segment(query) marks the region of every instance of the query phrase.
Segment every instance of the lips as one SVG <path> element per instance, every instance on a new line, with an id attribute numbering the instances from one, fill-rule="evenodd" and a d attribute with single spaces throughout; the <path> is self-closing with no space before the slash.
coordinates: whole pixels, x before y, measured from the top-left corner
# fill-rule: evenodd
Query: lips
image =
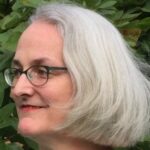
<path id="1" fill-rule="evenodd" d="M 20 105 L 20 110 L 24 112 L 28 112 L 42 109 L 49 107 L 47 106 L 42 106 L 28 105 L 22 105 L 21 107 Z"/>

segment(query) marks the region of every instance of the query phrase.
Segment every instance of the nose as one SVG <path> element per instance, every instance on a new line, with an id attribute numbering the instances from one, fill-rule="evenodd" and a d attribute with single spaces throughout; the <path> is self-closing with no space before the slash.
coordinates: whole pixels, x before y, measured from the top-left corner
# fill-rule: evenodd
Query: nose
<path id="1" fill-rule="evenodd" d="M 33 85 L 30 83 L 25 74 L 22 74 L 19 78 L 14 87 L 11 88 L 11 92 L 10 96 L 14 99 L 21 96 L 26 96 L 24 95 L 28 96 L 32 96 L 34 92 Z"/>

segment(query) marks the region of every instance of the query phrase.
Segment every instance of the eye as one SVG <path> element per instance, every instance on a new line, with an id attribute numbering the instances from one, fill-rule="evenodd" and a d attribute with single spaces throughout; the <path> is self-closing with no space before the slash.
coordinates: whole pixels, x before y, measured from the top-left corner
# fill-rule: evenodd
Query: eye
<path id="1" fill-rule="evenodd" d="M 35 76 L 39 78 L 47 78 L 47 72 L 46 68 L 42 67 L 34 67 L 32 70 L 32 76 L 34 76 L 35 78 Z"/>
<path id="2" fill-rule="evenodd" d="M 12 77 L 10 78 L 19 78 L 20 76 L 20 70 L 15 68 L 13 68 L 9 71 L 9 75 Z"/>

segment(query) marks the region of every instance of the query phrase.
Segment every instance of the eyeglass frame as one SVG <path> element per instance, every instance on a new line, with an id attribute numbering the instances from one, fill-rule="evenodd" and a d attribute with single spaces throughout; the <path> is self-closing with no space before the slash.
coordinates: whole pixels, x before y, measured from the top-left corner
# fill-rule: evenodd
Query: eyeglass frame
<path id="1" fill-rule="evenodd" d="M 67 68 L 65 67 L 53 66 L 39 65 L 33 65 L 31 66 L 25 70 L 24 71 L 20 69 L 14 67 L 6 68 L 3 70 L 3 74 L 6 82 L 10 87 L 15 87 L 15 86 L 17 82 L 16 81 L 15 85 L 9 83 L 8 79 L 8 75 L 6 75 L 6 71 L 9 69 L 12 70 L 10 69 L 14 69 L 18 71 L 19 74 L 20 72 L 19 79 L 21 75 L 24 74 L 25 74 L 28 80 L 32 85 L 37 86 L 42 86 L 46 84 L 49 78 L 50 77 L 48 77 L 50 73 L 53 73 L 51 72 L 55 70 L 62 71 L 60 70 L 65 71 L 67 71 Z M 46 69 L 47 73 L 46 79 L 45 82 L 39 85 L 34 84 L 31 79 L 30 77 L 29 77 L 31 72 L 30 71 L 28 75 L 28 71 L 32 68 L 34 68 L 35 67 L 40 67 L 38 68 L 42 67 Z"/>

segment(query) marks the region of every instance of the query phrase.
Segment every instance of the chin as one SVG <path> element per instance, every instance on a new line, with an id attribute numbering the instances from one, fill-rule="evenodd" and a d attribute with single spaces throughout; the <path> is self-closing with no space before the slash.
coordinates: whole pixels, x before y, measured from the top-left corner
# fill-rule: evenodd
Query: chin
<path id="1" fill-rule="evenodd" d="M 30 137 L 38 135 L 40 130 L 38 128 L 39 123 L 38 125 L 32 118 L 21 118 L 20 120 L 19 118 L 18 128 L 18 132 L 22 135 L 28 137 Z"/>
<path id="2" fill-rule="evenodd" d="M 18 129 L 18 133 L 22 135 L 22 136 L 34 138 L 34 137 L 38 137 L 42 135 L 45 135 L 50 134 L 54 132 L 55 132 L 54 128 L 50 128 L 49 126 L 45 126 L 45 124 L 43 124 L 42 120 L 38 121 L 40 120 L 36 120 L 30 117 L 21 117 L 20 119 L 19 117 Z"/>

